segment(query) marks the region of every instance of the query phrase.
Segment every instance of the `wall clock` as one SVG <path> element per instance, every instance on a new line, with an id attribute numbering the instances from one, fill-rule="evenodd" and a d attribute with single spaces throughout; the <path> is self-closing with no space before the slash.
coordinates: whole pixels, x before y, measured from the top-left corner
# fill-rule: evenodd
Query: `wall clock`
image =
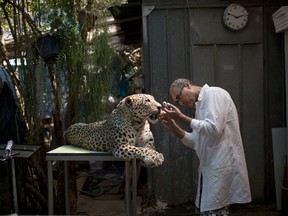
<path id="1" fill-rule="evenodd" d="M 244 28 L 247 25 L 248 21 L 248 12 L 242 5 L 234 3 L 227 6 L 223 15 L 223 21 L 225 26 L 232 30 L 240 30 Z"/>

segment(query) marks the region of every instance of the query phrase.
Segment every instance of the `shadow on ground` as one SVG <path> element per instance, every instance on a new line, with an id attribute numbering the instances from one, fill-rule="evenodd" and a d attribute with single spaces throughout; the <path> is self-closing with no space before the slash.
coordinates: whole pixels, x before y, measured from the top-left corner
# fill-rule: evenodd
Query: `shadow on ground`
<path id="1" fill-rule="evenodd" d="M 283 212 L 275 210 L 275 206 L 273 205 L 255 204 L 247 204 L 245 205 L 232 205 L 230 208 L 230 216 L 288 216 L 287 212 Z M 195 212 L 195 208 L 193 203 L 188 203 L 184 204 L 175 206 L 170 206 L 165 209 L 155 208 L 144 208 L 143 207 L 141 216 L 195 216 L 200 214 Z"/>

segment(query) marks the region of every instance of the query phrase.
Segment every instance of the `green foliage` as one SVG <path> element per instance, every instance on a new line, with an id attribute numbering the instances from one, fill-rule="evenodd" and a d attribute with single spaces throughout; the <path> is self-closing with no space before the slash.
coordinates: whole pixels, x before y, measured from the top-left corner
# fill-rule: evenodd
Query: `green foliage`
<path id="1" fill-rule="evenodd" d="M 70 14 L 69 15 L 69 10 L 66 9 L 68 8 L 51 8 L 46 5 L 41 10 L 43 15 L 41 19 L 41 23 L 43 24 L 40 28 L 41 31 L 44 32 L 48 31 L 53 32 L 56 34 L 61 34 L 59 35 L 65 36 L 66 34 L 71 35 L 78 35 L 79 33 L 79 25 L 77 21 L 70 12 Z"/>
<path id="2" fill-rule="evenodd" d="M 71 120 L 74 122 L 84 121 L 85 122 L 92 122 L 98 120 L 101 115 L 106 111 L 106 101 L 104 98 L 111 92 L 111 65 L 114 54 L 113 50 L 109 44 L 109 35 L 105 32 L 100 34 L 94 33 L 91 41 L 86 43 L 79 39 L 76 44 L 74 40 L 73 46 L 67 46 L 64 48 L 66 57 L 68 70 L 67 72 L 65 81 L 69 89 L 69 98 L 75 107 L 75 119 Z M 58 58 L 58 64 L 62 65 L 61 58 Z M 61 70 L 57 72 L 61 73 Z"/>
<path id="3" fill-rule="evenodd" d="M 62 137 L 63 131 L 68 125 L 60 122 L 65 119 L 70 124 L 77 122 L 90 122 L 97 121 L 106 110 L 107 99 L 111 91 L 111 65 L 115 54 L 113 49 L 110 45 L 110 38 L 105 21 L 105 16 L 108 12 L 107 7 L 124 2 L 120 0 L 88 1 L 58 0 L 36 1 L 26 0 L 16 1 L 8 0 L 0 2 L 1 27 L 12 33 L 14 45 L 8 56 L 5 52 L 0 51 L 0 59 L 4 59 L 16 89 L 22 116 L 28 128 L 26 144 L 44 144 L 42 132 L 43 127 L 42 122 L 43 118 L 40 107 L 47 103 L 45 97 L 48 93 L 47 89 L 52 88 L 54 108 L 53 113 L 56 142 L 57 146 L 64 144 Z M 37 163 L 30 164 L 28 168 L 27 177 L 23 182 L 33 183 L 33 190 L 28 190 L 27 203 L 32 206 L 34 214 L 47 214 L 47 203 L 41 201 L 47 194 L 45 162 L 45 157 L 41 157 Z M 56 60 L 44 60 L 39 56 L 35 47 L 35 38 L 48 33 L 55 34 L 61 36 L 61 50 Z M 96 15 L 98 19 L 88 38 L 83 37 L 83 33 L 77 18 L 77 12 L 81 9 L 87 10 L 87 1 L 91 3 L 90 12 Z M 11 54 L 20 59 L 21 65 L 8 65 Z M 61 210 L 61 203 L 57 202 L 57 208 Z M 0 44 L 4 49 L 6 44 Z M 59 201 L 64 197 L 59 195 Z"/>
<path id="4" fill-rule="evenodd" d="M 55 104 L 59 104 L 62 111 L 66 103 L 68 103 L 68 111 L 75 113 L 71 116 L 70 123 L 82 121 L 89 122 L 98 120 L 101 115 L 106 111 L 106 99 L 111 90 L 111 82 L 110 68 L 114 53 L 110 45 L 110 37 L 107 31 L 107 27 L 103 21 L 106 17 L 98 16 L 98 24 L 95 25 L 89 39 L 83 38 L 81 34 L 76 11 L 71 9 L 68 2 L 65 7 L 65 1 L 53 3 L 49 2 L 45 5 L 41 5 L 38 13 L 41 20 L 41 25 L 40 30 L 47 33 L 48 32 L 56 35 L 60 35 L 61 39 L 61 45 L 62 49 L 57 58 L 56 64 L 55 77 L 58 88 L 54 94 L 55 100 Z M 61 87 L 67 87 L 67 94 L 63 93 Z M 67 100 L 63 99 L 65 96 Z"/>

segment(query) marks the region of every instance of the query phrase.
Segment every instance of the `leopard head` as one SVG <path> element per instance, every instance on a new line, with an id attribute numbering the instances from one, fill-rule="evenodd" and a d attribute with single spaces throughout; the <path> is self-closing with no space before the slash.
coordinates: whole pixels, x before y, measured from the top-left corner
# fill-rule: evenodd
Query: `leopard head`
<path id="1" fill-rule="evenodd" d="M 130 95 L 126 97 L 118 104 L 117 108 L 120 108 L 126 110 L 129 115 L 131 120 L 141 122 L 148 120 L 149 122 L 153 124 L 157 123 L 162 105 L 158 102 L 155 99 L 152 95 L 146 94 L 133 94 L 135 95 Z"/>

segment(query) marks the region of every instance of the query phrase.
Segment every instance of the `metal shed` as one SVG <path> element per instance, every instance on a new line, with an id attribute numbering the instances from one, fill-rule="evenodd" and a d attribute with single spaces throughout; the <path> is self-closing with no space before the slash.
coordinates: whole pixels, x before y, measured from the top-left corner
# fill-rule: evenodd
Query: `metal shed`
<path id="1" fill-rule="evenodd" d="M 272 16 L 274 12 L 287 3 L 286 1 L 236 1 L 245 7 L 249 14 L 249 20 L 247 26 L 240 31 L 232 31 L 223 26 L 223 13 L 231 1 L 212 0 L 200 1 L 191 0 L 183 1 L 176 0 L 164 1 L 142 0 L 143 39 L 143 61 L 146 92 L 154 95 L 157 100 L 172 102 L 169 93 L 169 86 L 174 79 L 182 77 L 189 78 L 195 83 L 201 85 L 206 83 L 212 86 L 220 86 L 230 92 L 239 112 L 241 130 L 248 169 L 253 201 L 268 201 L 275 198 L 272 143 L 271 128 L 285 127 L 285 95 L 283 43 L 283 36 L 275 34 Z M 157 149 L 165 155 L 165 163 L 161 166 L 148 171 L 149 191 L 158 200 L 171 204 L 177 204 L 193 200 L 196 192 L 198 161 L 193 151 L 187 148 L 173 135 L 159 124 L 152 127 L 155 137 Z M 191 114 L 191 111 L 183 109 L 186 114 Z"/>

